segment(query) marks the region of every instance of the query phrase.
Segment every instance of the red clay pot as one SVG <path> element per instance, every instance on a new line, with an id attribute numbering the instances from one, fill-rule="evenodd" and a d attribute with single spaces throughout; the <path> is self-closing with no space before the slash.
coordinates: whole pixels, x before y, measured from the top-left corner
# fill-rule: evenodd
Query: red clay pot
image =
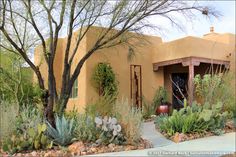
<path id="1" fill-rule="evenodd" d="M 162 114 L 169 114 L 169 106 L 167 104 L 163 104 L 158 107 L 157 108 L 156 113 L 157 115 Z"/>

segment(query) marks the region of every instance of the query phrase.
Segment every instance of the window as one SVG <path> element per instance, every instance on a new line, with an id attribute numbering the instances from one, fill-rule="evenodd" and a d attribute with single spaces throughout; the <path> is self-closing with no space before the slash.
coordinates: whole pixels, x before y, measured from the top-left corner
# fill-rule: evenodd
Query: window
<path id="1" fill-rule="evenodd" d="M 78 96 L 78 79 L 76 79 L 73 85 L 71 93 L 70 98 L 77 98 Z"/>

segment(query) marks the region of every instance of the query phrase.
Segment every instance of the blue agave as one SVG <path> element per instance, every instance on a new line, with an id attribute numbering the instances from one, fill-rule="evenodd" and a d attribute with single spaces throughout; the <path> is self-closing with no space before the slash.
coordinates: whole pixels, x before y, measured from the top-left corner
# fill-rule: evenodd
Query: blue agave
<path id="1" fill-rule="evenodd" d="M 56 128 L 54 128 L 49 124 L 51 123 L 47 122 L 48 127 L 47 128 L 47 132 L 48 136 L 52 138 L 54 143 L 59 145 L 64 146 L 68 145 L 72 143 L 74 139 L 74 134 L 75 126 L 74 124 L 75 122 L 73 118 L 71 119 L 66 119 L 63 115 L 62 117 L 56 116 L 55 122 Z"/>

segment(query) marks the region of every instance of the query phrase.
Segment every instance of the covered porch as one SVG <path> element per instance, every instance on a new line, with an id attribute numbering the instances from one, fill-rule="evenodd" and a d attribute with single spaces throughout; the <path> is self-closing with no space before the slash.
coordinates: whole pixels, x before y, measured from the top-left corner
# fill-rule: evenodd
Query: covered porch
<path id="1" fill-rule="evenodd" d="M 172 93 L 168 95 L 171 95 L 170 99 L 172 103 L 174 108 L 179 108 L 179 106 L 175 104 L 176 102 L 174 101 L 176 96 L 175 93 L 175 82 L 184 89 L 181 89 L 184 94 L 188 99 L 190 105 L 191 105 L 194 99 L 194 82 L 193 82 L 195 74 L 199 74 L 203 75 L 207 73 L 215 71 L 220 72 L 221 72 L 228 69 L 230 64 L 230 62 L 229 61 L 213 59 L 205 58 L 201 57 L 189 56 L 191 57 L 187 57 L 170 60 L 153 63 L 153 71 L 156 72 L 160 69 L 163 69 L 164 75 L 164 85 L 167 90 L 168 91 Z"/>

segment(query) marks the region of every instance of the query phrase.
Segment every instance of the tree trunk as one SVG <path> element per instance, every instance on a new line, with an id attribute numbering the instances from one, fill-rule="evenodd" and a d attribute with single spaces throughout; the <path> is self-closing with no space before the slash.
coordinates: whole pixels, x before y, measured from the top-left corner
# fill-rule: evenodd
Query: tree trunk
<path id="1" fill-rule="evenodd" d="M 64 112 L 66 108 L 69 98 L 69 95 L 71 95 L 66 93 L 68 92 L 64 92 L 64 95 L 61 95 L 59 100 L 58 107 L 59 107 L 58 110 L 59 115 L 62 115 Z"/>
<path id="2" fill-rule="evenodd" d="M 42 102 L 43 102 L 44 110 L 44 119 L 48 121 L 51 125 L 52 126 L 55 128 L 55 120 L 53 112 L 53 104 L 54 100 L 53 102 L 51 98 L 50 97 L 49 92 L 47 89 L 43 94 L 41 98 Z"/>
<path id="3" fill-rule="evenodd" d="M 55 123 L 55 119 L 53 109 L 54 101 L 52 97 L 51 99 L 49 95 L 49 100 L 46 108 L 44 108 L 44 114 L 46 115 L 44 115 L 46 119 L 51 125 L 51 126 L 55 128 L 56 127 Z"/>

